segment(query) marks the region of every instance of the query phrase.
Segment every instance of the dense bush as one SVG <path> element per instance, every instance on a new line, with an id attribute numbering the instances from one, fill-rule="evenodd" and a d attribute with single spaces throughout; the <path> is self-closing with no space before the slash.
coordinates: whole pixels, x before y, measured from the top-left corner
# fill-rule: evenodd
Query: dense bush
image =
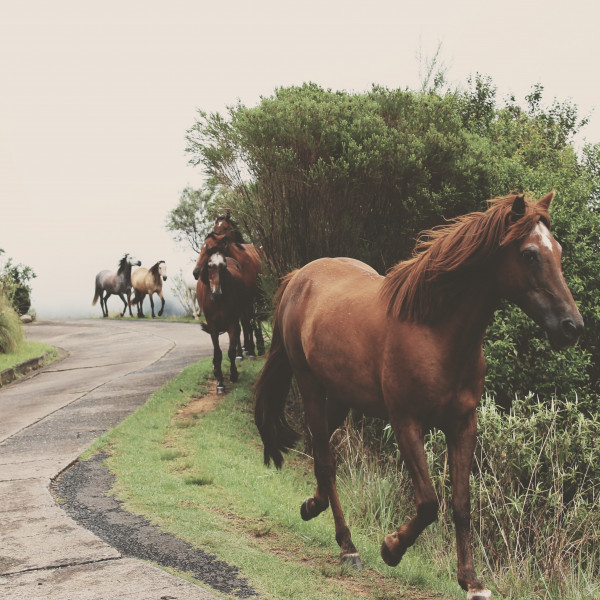
<path id="1" fill-rule="evenodd" d="M 565 352 L 553 352 L 542 331 L 513 306 L 503 305 L 488 332 L 485 347 L 488 364 L 487 390 L 507 409 L 515 396 L 534 390 L 543 398 L 578 396 L 584 409 L 598 411 L 600 378 L 600 304 L 596 277 L 600 270 L 600 146 L 588 146 L 578 155 L 571 140 L 585 123 L 574 105 L 554 101 L 548 109 L 542 106 L 543 87 L 535 85 L 521 107 L 513 97 L 499 107 L 491 79 L 476 76 L 464 91 L 427 91 L 391 90 L 376 86 L 366 94 L 327 91 L 313 84 L 280 89 L 251 109 L 241 104 L 230 107 L 226 116 L 202 113 L 187 135 L 192 164 L 202 165 L 221 195 L 218 203 L 232 211 L 247 236 L 257 244 L 275 278 L 321 256 L 344 255 L 361 259 L 382 272 L 410 254 L 418 232 L 461 213 L 484 209 L 486 199 L 520 189 L 537 198 L 555 188 L 557 195 L 551 209 L 554 231 L 564 249 L 564 272 L 587 325 L 579 347 Z"/>
<path id="2" fill-rule="evenodd" d="M 18 314 L 22 315 L 27 313 L 31 306 L 29 281 L 37 276 L 30 267 L 20 264 L 15 264 L 11 258 L 7 258 L 1 265 L 0 272 L 0 291 L 5 297 L 7 301 Z M 4 254 L 4 250 L 0 249 L 0 256 Z"/>

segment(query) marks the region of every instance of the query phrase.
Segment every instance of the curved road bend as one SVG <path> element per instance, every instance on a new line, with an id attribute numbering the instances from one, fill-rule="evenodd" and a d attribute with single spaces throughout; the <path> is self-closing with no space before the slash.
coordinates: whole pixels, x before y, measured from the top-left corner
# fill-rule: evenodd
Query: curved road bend
<path id="1" fill-rule="evenodd" d="M 0 597 L 4 600 L 212 600 L 217 598 L 203 589 L 138 560 L 123 557 L 113 548 L 73 521 L 55 503 L 49 491 L 50 481 L 77 458 L 97 437 L 113 427 L 146 401 L 150 394 L 178 374 L 184 367 L 212 353 L 210 338 L 195 324 L 143 321 L 90 319 L 40 322 L 25 327 L 28 339 L 45 342 L 69 351 L 67 357 L 30 377 L 0 390 Z"/>

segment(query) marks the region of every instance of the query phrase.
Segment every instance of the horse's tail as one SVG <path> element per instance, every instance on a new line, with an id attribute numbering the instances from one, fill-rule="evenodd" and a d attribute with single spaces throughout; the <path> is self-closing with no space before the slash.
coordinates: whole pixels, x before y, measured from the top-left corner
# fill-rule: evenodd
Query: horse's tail
<path id="1" fill-rule="evenodd" d="M 100 297 L 101 293 L 101 288 L 98 284 L 98 281 L 96 281 L 95 289 L 95 293 L 94 298 L 92 304 L 92 306 L 95 306 Z"/>
<path id="2" fill-rule="evenodd" d="M 271 345 L 268 357 L 255 385 L 255 423 L 261 436 L 264 447 L 264 462 L 268 466 L 272 458 L 275 465 L 279 470 L 283 462 L 282 452 L 287 452 L 301 436 L 291 428 L 286 419 L 284 409 L 292 378 L 292 368 L 284 346 L 280 327 L 278 323 L 279 306 L 275 314 Z M 286 277 L 279 289 L 276 297 L 279 301 L 294 273 Z"/>

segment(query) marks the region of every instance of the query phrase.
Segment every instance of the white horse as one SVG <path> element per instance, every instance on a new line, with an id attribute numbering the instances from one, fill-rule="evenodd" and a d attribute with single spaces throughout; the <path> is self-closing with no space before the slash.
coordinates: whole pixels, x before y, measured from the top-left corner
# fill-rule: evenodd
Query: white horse
<path id="1" fill-rule="evenodd" d="M 185 302 L 193 307 L 192 313 L 194 318 L 198 320 L 200 312 L 196 295 L 196 288 L 197 282 L 193 276 L 192 271 L 185 271 L 183 274 L 183 280 L 185 288 Z"/>

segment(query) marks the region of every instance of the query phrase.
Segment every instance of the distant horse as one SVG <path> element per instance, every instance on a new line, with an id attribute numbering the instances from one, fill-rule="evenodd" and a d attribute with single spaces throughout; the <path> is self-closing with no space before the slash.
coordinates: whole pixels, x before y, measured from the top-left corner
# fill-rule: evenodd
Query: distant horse
<path id="1" fill-rule="evenodd" d="M 157 316 L 162 316 L 165 304 L 165 301 L 162 290 L 163 283 L 167 278 L 165 261 L 160 260 L 149 269 L 141 268 L 135 270 L 130 278 L 133 286 L 134 296 L 129 305 L 137 304 L 137 314 L 139 318 L 144 318 L 143 309 L 143 302 L 147 294 L 150 300 L 152 317 L 155 318 L 153 295 L 155 292 L 163 302 Z"/>
<path id="2" fill-rule="evenodd" d="M 237 261 L 224 255 L 221 248 L 213 247 L 207 253 L 207 260 L 200 270 L 196 290 L 199 306 L 206 319 L 206 323 L 201 324 L 204 331 L 211 335 L 213 346 L 213 368 L 215 377 L 217 381 L 217 392 L 221 393 L 225 390 L 223 374 L 221 368 L 222 358 L 219 342 L 219 334 L 227 332 L 229 336 L 230 381 L 235 383 L 238 379 L 238 372 L 236 366 L 236 352 L 240 336 L 240 320 L 241 314 L 244 309 L 243 278 L 241 266 Z"/>
<path id="3" fill-rule="evenodd" d="M 185 289 L 185 302 L 192 307 L 192 314 L 195 319 L 199 319 L 199 313 L 197 297 L 196 290 L 197 282 L 192 273 L 186 271 L 183 275 L 183 281 Z"/>
<path id="4" fill-rule="evenodd" d="M 209 252 L 218 247 L 225 256 L 233 258 L 239 263 L 242 270 L 243 282 L 242 292 L 244 301 L 244 309 L 241 317 L 244 336 L 244 348 L 251 357 L 255 355 L 253 332 L 256 336 L 257 347 L 259 355 L 264 354 L 264 341 L 261 327 L 256 310 L 256 301 L 259 295 L 258 276 L 262 271 L 260 258 L 253 244 L 241 244 L 237 242 L 233 242 L 227 234 L 217 234 L 213 232 L 206 237 L 193 272 L 196 278 L 208 260 Z M 253 329 L 253 320 L 256 325 Z"/>
<path id="5" fill-rule="evenodd" d="M 328 440 L 352 409 L 389 420 L 415 487 L 416 516 L 382 541 L 381 556 L 388 565 L 395 566 L 426 526 L 437 519 L 438 501 L 429 475 L 423 436 L 434 427 L 445 432 L 453 493 L 452 505 L 457 538 L 458 580 L 471 599 L 492 598 L 475 574 L 472 555 L 469 480 L 476 440 L 477 410 L 484 386 L 485 364 L 482 347 L 485 332 L 502 297 L 515 303 L 546 331 L 555 349 L 574 345 L 584 329 L 582 318 L 561 273 L 561 248 L 550 233 L 549 208 L 554 192 L 535 203 L 514 195 L 492 201 L 487 212 L 469 214 L 424 234 L 411 260 L 398 263 L 384 278 L 364 263 L 348 258 L 321 258 L 288 275 L 280 287 L 270 352 L 256 385 L 255 421 L 263 440 L 265 463 L 281 467 L 283 455 L 299 437 L 286 422 L 284 406 L 292 375 L 297 380 L 312 441 L 317 489 L 301 506 L 301 517 L 309 521 L 331 505 L 342 561 L 360 566 L 360 560 L 341 508 L 335 484 L 336 467 Z"/>
<path id="6" fill-rule="evenodd" d="M 107 299 L 114 294 L 118 295 L 124 303 L 124 309 L 120 316 L 124 316 L 125 312 L 129 306 L 130 317 L 133 314 L 129 305 L 129 299 L 131 292 L 131 274 L 132 266 L 140 266 L 142 262 L 129 254 L 125 254 L 119 263 L 118 269 L 116 273 L 108 270 L 103 270 L 96 275 L 95 284 L 95 295 L 92 303 L 93 307 L 99 299 L 104 317 L 108 317 Z"/>

